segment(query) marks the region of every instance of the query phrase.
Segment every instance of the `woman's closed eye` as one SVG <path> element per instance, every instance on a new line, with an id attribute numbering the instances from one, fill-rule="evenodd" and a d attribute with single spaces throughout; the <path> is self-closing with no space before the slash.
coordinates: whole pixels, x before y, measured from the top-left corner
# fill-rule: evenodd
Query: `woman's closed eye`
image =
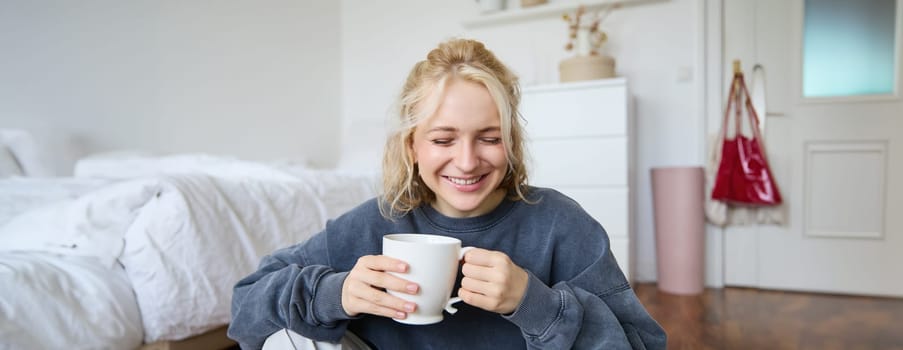
<path id="1" fill-rule="evenodd" d="M 479 138 L 479 142 L 492 145 L 496 145 L 501 143 L 501 138 L 495 137 L 486 137 L 482 138 Z M 433 139 L 429 141 L 435 145 L 443 146 L 447 145 L 451 145 L 454 141 L 453 139 Z"/>

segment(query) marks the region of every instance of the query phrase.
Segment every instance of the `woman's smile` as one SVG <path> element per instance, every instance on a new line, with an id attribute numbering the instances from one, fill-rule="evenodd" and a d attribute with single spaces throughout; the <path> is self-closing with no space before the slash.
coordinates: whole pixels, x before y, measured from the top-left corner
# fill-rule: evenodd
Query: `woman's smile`
<path id="1" fill-rule="evenodd" d="M 444 178 L 454 185 L 457 190 L 464 192 L 470 192 L 477 191 L 482 183 L 482 180 L 485 179 L 485 175 L 479 175 L 481 176 L 467 177 L 458 177 L 444 176 Z"/>

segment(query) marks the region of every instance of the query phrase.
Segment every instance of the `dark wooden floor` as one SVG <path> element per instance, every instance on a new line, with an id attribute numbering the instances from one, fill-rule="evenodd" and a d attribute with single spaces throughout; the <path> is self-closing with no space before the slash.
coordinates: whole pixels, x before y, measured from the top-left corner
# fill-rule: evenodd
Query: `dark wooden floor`
<path id="1" fill-rule="evenodd" d="M 665 329 L 669 337 L 668 348 L 672 350 L 691 349 L 814 349 L 824 350 L 843 349 L 903 349 L 903 299 L 861 297 L 774 291 L 740 288 L 706 289 L 703 294 L 695 296 L 681 296 L 660 292 L 654 284 L 636 284 L 634 290 L 649 312 Z"/>

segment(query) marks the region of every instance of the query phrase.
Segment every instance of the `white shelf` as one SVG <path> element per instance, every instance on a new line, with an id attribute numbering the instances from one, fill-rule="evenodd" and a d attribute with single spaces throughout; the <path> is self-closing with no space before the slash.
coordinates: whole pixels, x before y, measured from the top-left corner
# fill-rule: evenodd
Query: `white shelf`
<path id="1" fill-rule="evenodd" d="M 570 0 L 565 0 L 558 2 L 551 2 L 544 4 L 526 8 L 516 8 L 489 13 L 463 21 L 462 24 L 465 28 L 472 28 L 496 25 L 508 23 L 526 21 L 540 18 L 559 17 L 566 13 L 573 13 L 581 4 L 585 6 L 588 11 L 596 10 L 608 5 L 617 3 L 624 4 L 658 1 L 662 0 L 584 0 L 580 1 Z M 508 0 L 509 3 L 518 0 Z"/>
<path id="2" fill-rule="evenodd" d="M 627 85 L 626 78 L 618 76 L 609 78 L 590 80 L 567 82 L 549 83 L 545 84 L 527 85 L 523 86 L 522 92 L 539 92 L 561 90 L 577 90 L 587 88 L 594 88 L 598 87 Z"/>

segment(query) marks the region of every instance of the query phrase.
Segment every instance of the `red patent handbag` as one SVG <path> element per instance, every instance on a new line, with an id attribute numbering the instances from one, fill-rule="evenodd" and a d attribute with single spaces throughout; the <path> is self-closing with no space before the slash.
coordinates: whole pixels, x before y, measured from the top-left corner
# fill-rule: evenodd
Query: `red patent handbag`
<path id="1" fill-rule="evenodd" d="M 732 83 L 727 106 L 724 116 L 720 138 L 722 142 L 721 158 L 712 192 L 712 199 L 738 205 L 765 206 L 778 205 L 783 201 L 767 161 L 766 154 L 762 141 L 757 114 L 753 107 L 741 72 L 736 72 Z M 747 109 L 753 137 L 749 138 L 742 133 L 741 105 Z M 728 121 L 732 106 L 735 112 L 735 131 L 733 139 L 727 137 Z"/>

